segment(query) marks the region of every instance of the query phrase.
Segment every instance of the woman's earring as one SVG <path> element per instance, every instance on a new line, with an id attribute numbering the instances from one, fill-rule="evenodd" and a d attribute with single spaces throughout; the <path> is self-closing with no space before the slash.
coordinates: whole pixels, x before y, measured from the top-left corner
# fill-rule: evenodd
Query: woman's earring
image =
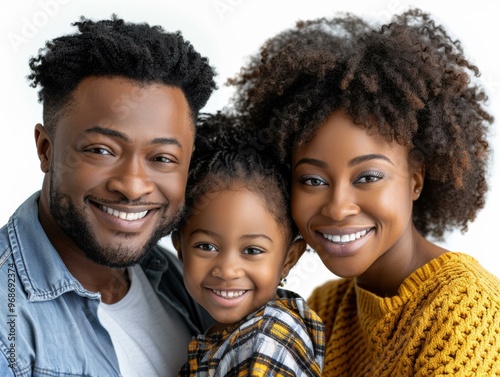
<path id="1" fill-rule="evenodd" d="M 280 281 L 279 285 L 280 287 L 284 287 L 287 281 L 287 280 L 286 278 L 282 278 Z"/>

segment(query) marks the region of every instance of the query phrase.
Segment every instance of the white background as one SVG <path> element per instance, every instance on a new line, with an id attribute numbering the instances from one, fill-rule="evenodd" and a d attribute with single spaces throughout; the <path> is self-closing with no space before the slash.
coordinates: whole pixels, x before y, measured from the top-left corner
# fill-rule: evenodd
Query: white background
<path id="1" fill-rule="evenodd" d="M 411 2 L 400 0 L 301 1 L 281 0 L 119 0 L 114 1 L 92 0 L 22 0 L 4 5 L 0 17 L 0 110 L 1 118 L 0 149 L 0 225 L 4 224 L 16 208 L 30 195 L 41 187 L 42 177 L 36 154 L 33 133 L 34 125 L 41 120 L 41 106 L 37 101 L 37 91 L 29 86 L 26 77 L 29 73 L 28 61 L 47 40 L 75 30 L 70 24 L 83 15 L 94 19 L 109 18 L 113 12 L 128 21 L 162 25 L 168 31 L 181 30 L 186 39 L 192 42 L 197 50 L 208 57 L 217 70 L 219 89 L 213 96 L 203 111 L 216 111 L 227 103 L 232 91 L 224 85 L 227 78 L 233 76 L 245 62 L 247 57 L 256 51 L 267 38 L 294 25 L 296 20 L 331 16 L 337 11 L 348 11 L 384 22 L 394 13 L 399 13 L 413 5 L 431 13 L 437 22 L 446 26 L 451 34 L 462 41 L 467 56 L 478 65 L 483 74 L 482 79 L 490 97 L 490 111 L 500 120 L 500 44 L 498 40 L 500 24 L 495 0 L 453 1 L 417 0 Z M 496 275 L 500 277 L 500 264 L 495 255 L 500 251 L 496 244 L 497 221 L 495 216 L 499 207 L 500 179 L 499 171 L 500 137 L 495 124 L 492 128 L 491 143 L 496 152 L 490 171 L 490 191 L 486 207 L 480 213 L 467 234 L 452 233 L 443 245 L 451 250 L 467 252 L 475 257 Z M 316 255 L 311 253 L 302 258 L 289 277 L 287 287 L 307 297 L 315 285 L 336 277 L 325 269 Z M 162 240 L 168 245 L 169 239 Z"/>

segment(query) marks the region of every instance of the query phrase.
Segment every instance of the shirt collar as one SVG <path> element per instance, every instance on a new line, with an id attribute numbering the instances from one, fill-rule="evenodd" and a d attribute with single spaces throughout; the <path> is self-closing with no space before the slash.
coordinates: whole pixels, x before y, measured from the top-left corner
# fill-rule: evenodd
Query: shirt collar
<path id="1" fill-rule="evenodd" d="M 49 240 L 38 219 L 38 202 L 41 192 L 36 192 L 21 205 L 9 220 L 8 225 L 8 236 L 15 264 L 21 281 L 30 301 L 45 301 L 52 300 L 69 291 L 74 291 L 82 296 L 99 300 L 99 293 L 91 292 L 85 289 L 71 274 Z"/>

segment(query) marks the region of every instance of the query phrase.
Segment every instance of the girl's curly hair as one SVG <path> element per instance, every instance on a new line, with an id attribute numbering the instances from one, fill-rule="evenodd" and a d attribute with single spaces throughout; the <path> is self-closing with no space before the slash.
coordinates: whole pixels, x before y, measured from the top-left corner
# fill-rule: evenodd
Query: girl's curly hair
<path id="1" fill-rule="evenodd" d="M 458 226 L 462 231 L 466 231 L 468 222 L 474 220 L 478 210 L 483 207 L 487 190 L 486 173 L 490 150 L 487 140 L 488 124 L 493 122 L 493 118 L 484 108 L 487 98 L 484 91 L 473 79 L 480 75 L 478 68 L 466 59 L 460 42 L 451 38 L 443 27 L 435 24 L 430 15 L 418 9 L 413 9 L 393 17 L 393 21 L 380 27 L 372 26 L 364 20 L 349 13 L 330 19 L 323 18 L 309 21 L 299 21 L 294 28 L 287 30 L 268 40 L 238 75 L 229 81 L 236 89 L 234 109 L 272 130 L 280 159 L 289 162 L 292 151 L 311 140 L 319 128 L 332 112 L 342 108 L 358 124 L 366 129 L 378 132 L 390 142 L 396 142 L 409 148 L 412 157 L 421 159 L 425 166 L 425 189 L 413 209 L 413 219 L 416 227 L 423 234 L 442 239 L 444 233 Z"/>
<path id="2" fill-rule="evenodd" d="M 245 118 L 219 112 L 215 114 L 200 114 L 196 128 L 195 149 L 192 155 L 186 190 L 185 212 L 180 226 L 189 220 L 189 216 L 197 211 L 201 210 L 208 200 L 222 190 L 231 189 L 237 185 L 241 185 L 257 194 L 263 201 L 270 212 L 283 229 L 289 243 L 298 235 L 298 231 L 292 219 L 290 209 L 290 183 L 288 171 L 285 165 L 275 159 L 269 147 L 264 145 L 253 148 L 248 147 L 248 140 L 255 139 L 255 133 L 256 127 L 250 125 Z"/>

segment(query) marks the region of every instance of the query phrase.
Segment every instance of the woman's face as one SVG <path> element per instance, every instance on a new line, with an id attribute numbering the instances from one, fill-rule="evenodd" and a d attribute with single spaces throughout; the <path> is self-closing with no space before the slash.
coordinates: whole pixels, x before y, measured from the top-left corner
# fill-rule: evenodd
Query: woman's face
<path id="1" fill-rule="evenodd" d="M 317 132 L 312 142 L 297 149 L 292 155 L 292 214 L 305 241 L 318 253 L 326 267 L 335 274 L 342 277 L 358 277 L 374 268 L 378 273 L 391 270 L 403 260 L 411 258 L 412 227 L 412 204 L 419 194 L 423 178 L 422 169 L 410 170 L 408 159 L 408 149 L 396 143 L 390 144 L 374 131 L 371 136 L 342 111 L 335 111 Z"/>

